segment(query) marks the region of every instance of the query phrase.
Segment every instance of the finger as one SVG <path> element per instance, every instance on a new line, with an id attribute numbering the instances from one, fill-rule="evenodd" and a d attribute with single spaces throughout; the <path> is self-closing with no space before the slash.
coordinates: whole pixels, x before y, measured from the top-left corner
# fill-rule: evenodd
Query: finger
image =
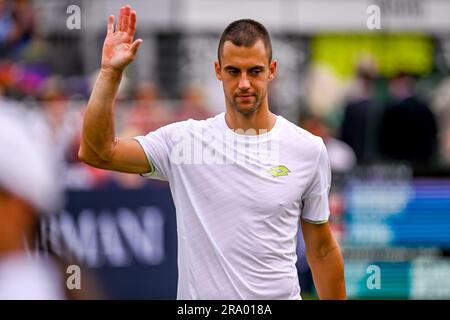
<path id="1" fill-rule="evenodd" d="M 131 37 L 132 38 L 134 37 L 136 30 L 136 11 L 132 9 L 130 17 L 130 22 L 128 28 L 128 33 Z"/>
<path id="2" fill-rule="evenodd" d="M 138 49 L 140 45 L 143 41 L 142 39 L 138 39 L 134 41 L 131 46 L 131 51 L 133 54 L 134 55 L 136 54 Z"/>
<path id="3" fill-rule="evenodd" d="M 124 12 L 124 16 L 122 22 L 121 31 L 126 32 L 128 32 L 128 28 L 129 24 L 131 10 L 130 6 L 126 6 Z"/>
<path id="4" fill-rule="evenodd" d="M 107 34 L 112 34 L 114 31 L 114 15 L 110 15 L 108 18 L 107 30 Z"/>
<path id="5" fill-rule="evenodd" d="M 116 27 L 116 31 L 122 31 L 121 26 L 122 26 L 122 22 L 124 17 L 124 9 L 126 8 L 122 7 L 120 10 L 118 19 Z"/>

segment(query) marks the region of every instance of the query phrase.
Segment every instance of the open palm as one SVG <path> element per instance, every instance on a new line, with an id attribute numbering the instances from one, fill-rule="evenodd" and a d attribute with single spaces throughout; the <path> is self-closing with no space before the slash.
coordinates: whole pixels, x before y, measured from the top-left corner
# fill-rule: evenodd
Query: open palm
<path id="1" fill-rule="evenodd" d="M 138 39 L 133 42 L 133 40 L 136 30 L 136 11 L 132 10 L 130 6 L 126 6 L 121 8 L 116 26 L 116 30 L 114 30 L 114 16 L 110 15 L 108 19 L 107 35 L 104 42 L 102 54 L 102 64 L 101 62 L 102 69 L 112 69 L 116 71 L 122 71 L 134 58 L 138 48 L 142 40 Z"/>

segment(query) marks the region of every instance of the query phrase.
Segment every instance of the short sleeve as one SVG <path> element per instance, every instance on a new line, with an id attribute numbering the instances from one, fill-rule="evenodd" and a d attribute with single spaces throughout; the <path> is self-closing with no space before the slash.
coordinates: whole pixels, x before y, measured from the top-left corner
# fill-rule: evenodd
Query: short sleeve
<path id="1" fill-rule="evenodd" d="M 142 176 L 154 179 L 164 180 L 168 181 L 168 175 L 170 166 L 169 159 L 169 148 L 170 142 L 168 141 L 167 126 L 165 126 L 151 132 L 144 136 L 137 136 L 133 138 L 138 141 L 144 150 L 151 168 L 151 170 L 149 173 L 141 174 Z"/>
<path id="2" fill-rule="evenodd" d="M 302 208 L 301 217 L 306 221 L 312 223 L 319 224 L 327 222 L 330 214 L 328 197 L 331 184 L 331 171 L 326 148 L 322 141 L 320 152 L 314 172 L 311 181 L 305 190 L 302 197 Z"/>

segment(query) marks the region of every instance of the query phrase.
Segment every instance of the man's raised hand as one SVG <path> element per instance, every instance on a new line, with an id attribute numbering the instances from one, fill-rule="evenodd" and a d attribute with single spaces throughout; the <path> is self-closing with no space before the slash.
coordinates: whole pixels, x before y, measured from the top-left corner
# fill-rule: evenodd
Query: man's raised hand
<path id="1" fill-rule="evenodd" d="M 110 15 L 108 19 L 107 35 L 106 36 L 103 47 L 101 69 L 107 71 L 122 72 L 125 68 L 134 58 L 138 48 L 142 41 L 142 39 L 138 39 L 133 42 L 133 40 L 136 30 L 136 11 L 132 10 L 130 6 L 128 5 L 121 8 L 115 30 L 114 29 L 114 16 Z"/>

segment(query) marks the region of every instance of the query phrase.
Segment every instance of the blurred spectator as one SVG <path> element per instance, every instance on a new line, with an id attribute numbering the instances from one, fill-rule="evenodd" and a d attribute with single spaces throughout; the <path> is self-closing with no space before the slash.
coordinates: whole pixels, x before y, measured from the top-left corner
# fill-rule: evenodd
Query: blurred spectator
<path id="1" fill-rule="evenodd" d="M 32 39 L 34 31 L 35 16 L 33 8 L 29 0 L 18 0 L 12 1 L 0 0 L 0 56 L 18 57 L 22 51 L 30 41 Z"/>
<path id="2" fill-rule="evenodd" d="M 61 204 L 62 194 L 59 181 L 58 171 L 53 157 L 52 150 L 33 135 L 25 121 L 24 115 L 18 111 L 0 107 L 0 172 L 0 299 L 65 299 L 64 288 L 64 282 L 57 263 L 50 258 L 36 257 L 31 256 L 27 248 L 31 246 L 38 224 L 38 212 L 47 213 L 56 212 Z"/>
<path id="3" fill-rule="evenodd" d="M 439 130 L 439 137 L 440 153 L 441 159 L 444 165 L 450 166 L 450 78 L 448 77 L 439 84 L 434 96 L 432 104 L 433 110 L 436 116 L 438 124 Z"/>
<path id="4" fill-rule="evenodd" d="M 21 50 L 27 46 L 33 38 L 34 32 L 36 30 L 34 8 L 29 0 L 15 0 L 13 8 L 13 16 L 16 23 L 15 26 L 14 40 L 16 44 L 16 48 L 15 49 L 17 54 L 20 54 Z"/>
<path id="5" fill-rule="evenodd" d="M 313 64 L 307 73 L 305 85 L 305 101 L 310 113 L 320 117 L 324 117 L 333 112 L 336 107 L 340 105 L 343 97 L 342 85 L 335 73 L 330 67 L 318 64 Z"/>
<path id="6" fill-rule="evenodd" d="M 377 75 L 377 70 L 373 61 L 369 58 L 364 58 L 358 63 L 356 78 L 350 90 L 347 104 L 345 106 L 344 117 L 341 126 L 341 139 L 351 147 L 355 153 L 358 163 L 367 163 L 375 160 L 376 152 L 375 148 L 376 144 L 376 132 L 378 124 L 379 112 L 375 97 L 375 82 Z"/>
<path id="7" fill-rule="evenodd" d="M 415 166 L 423 166 L 430 165 L 436 148 L 437 136 L 437 128 L 436 121 L 433 114 L 429 108 L 427 103 L 418 98 L 415 92 L 415 77 L 405 73 L 401 73 L 392 79 L 390 83 L 390 89 L 393 101 L 386 109 L 383 115 L 380 130 L 380 151 L 384 157 L 391 160 L 406 161 Z"/>
<path id="8" fill-rule="evenodd" d="M 0 84 L 4 87 L 6 94 L 12 98 L 18 99 L 22 99 L 30 96 L 34 97 L 38 94 L 38 90 L 50 75 L 49 69 L 44 65 L 35 65 L 23 63 L 13 63 L 7 60 L 1 61 L 0 59 Z"/>
<path id="9" fill-rule="evenodd" d="M 81 124 L 81 118 L 78 112 L 69 109 L 69 100 L 65 91 L 63 79 L 58 77 L 50 77 L 45 82 L 41 88 L 39 93 L 39 97 L 45 121 L 52 137 L 54 143 L 60 151 L 62 159 L 66 159 L 71 146 L 74 144 L 75 135 Z"/>
<path id="10" fill-rule="evenodd" d="M 325 144 L 329 158 L 331 169 L 334 172 L 338 172 L 342 173 L 349 172 L 356 164 L 356 157 L 351 147 L 346 144 L 346 143 L 335 138 L 330 134 L 330 130 L 325 121 L 318 117 L 313 115 L 305 117 L 300 123 L 300 126 L 311 133 L 322 138 Z"/>
<path id="11" fill-rule="evenodd" d="M 171 122 L 171 115 L 169 109 L 161 103 L 157 88 L 152 82 L 142 82 L 137 85 L 135 92 L 135 101 L 125 116 L 125 126 L 124 130 L 127 134 L 127 136 L 134 136 L 140 134 L 146 134 L 159 128 Z"/>
<path id="12" fill-rule="evenodd" d="M 191 85 L 185 88 L 182 95 L 181 105 L 177 111 L 175 117 L 174 121 L 181 121 L 189 119 L 201 120 L 206 119 L 212 116 L 212 115 L 206 104 L 202 90 L 199 86 Z"/>
<path id="13" fill-rule="evenodd" d="M 4 0 L 0 0 L 0 57 L 5 57 L 7 54 L 14 40 L 15 25 L 15 21 L 14 21 L 12 9 L 11 2 Z"/>

